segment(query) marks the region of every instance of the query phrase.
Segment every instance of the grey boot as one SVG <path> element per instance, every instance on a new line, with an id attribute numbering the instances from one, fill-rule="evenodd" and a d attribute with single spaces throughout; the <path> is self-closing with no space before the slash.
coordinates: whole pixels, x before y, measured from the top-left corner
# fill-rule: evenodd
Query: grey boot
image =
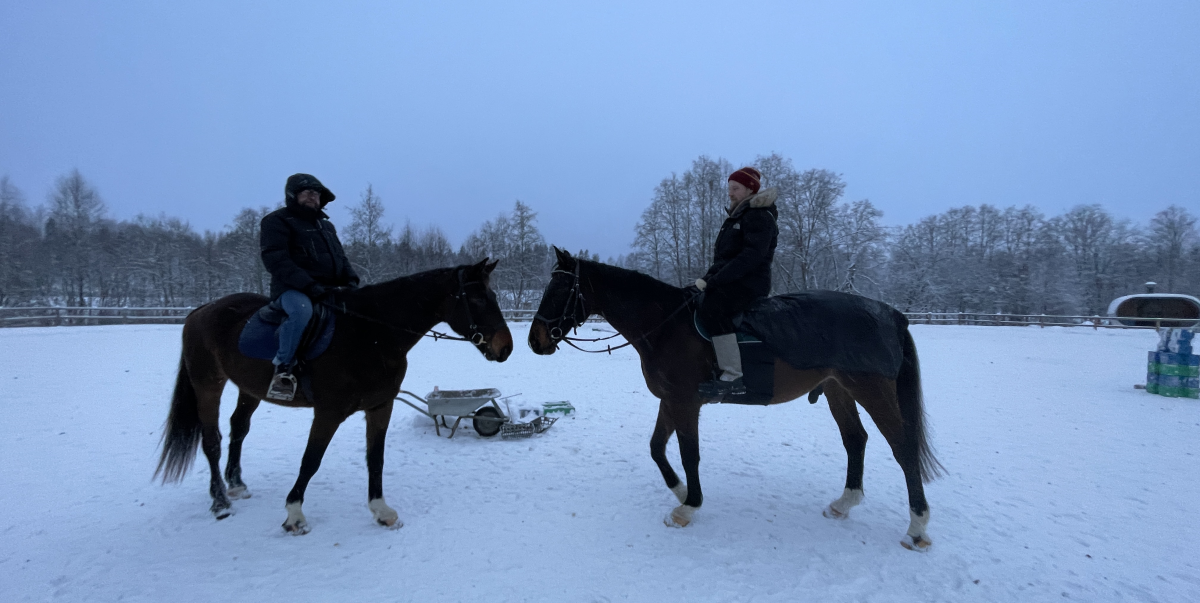
<path id="1" fill-rule="evenodd" d="M 740 352 L 736 334 L 726 334 L 711 337 L 716 355 L 718 367 L 724 372 L 718 378 L 722 381 L 733 381 L 739 379 L 743 376 Z"/>

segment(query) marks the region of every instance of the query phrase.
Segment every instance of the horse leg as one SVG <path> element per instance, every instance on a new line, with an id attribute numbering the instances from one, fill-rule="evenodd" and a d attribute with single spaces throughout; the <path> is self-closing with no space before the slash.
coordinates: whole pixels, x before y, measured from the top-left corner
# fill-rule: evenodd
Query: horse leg
<path id="1" fill-rule="evenodd" d="M 670 419 L 665 400 L 660 402 L 660 408 L 655 428 L 650 443 L 650 454 L 660 470 L 668 488 L 674 493 L 681 504 L 685 502 L 687 495 L 687 486 L 679 478 L 671 466 L 666 455 L 666 447 L 672 434 L 676 431 Z"/>
<path id="2" fill-rule="evenodd" d="M 926 551 L 932 542 L 926 531 L 930 515 L 923 488 L 921 473 L 918 442 L 907 435 L 900 409 L 894 382 L 880 377 L 872 377 L 851 388 L 853 395 L 868 413 L 891 447 L 894 457 L 903 470 L 908 492 L 910 516 L 909 527 L 901 544 L 906 548 L 917 551 Z"/>
<path id="3" fill-rule="evenodd" d="M 216 519 L 223 519 L 233 514 L 232 505 L 225 488 L 225 484 L 221 477 L 220 465 L 221 447 L 221 435 L 219 429 L 219 411 L 220 399 L 226 380 L 222 378 L 216 378 L 199 383 L 192 381 L 196 391 L 202 439 L 201 446 L 210 467 L 210 495 L 213 501 L 210 510 Z"/>
<path id="4" fill-rule="evenodd" d="M 824 517 L 838 519 L 847 518 L 851 508 L 860 503 L 864 495 L 862 481 L 864 466 L 865 448 L 868 436 L 860 420 L 854 398 L 842 387 L 835 382 L 826 382 L 824 390 L 832 414 L 839 428 L 847 456 L 847 474 L 845 486 L 841 497 L 831 503 L 823 512 Z"/>
<path id="5" fill-rule="evenodd" d="M 298 478 L 286 499 L 287 518 L 283 524 L 284 530 L 297 535 L 306 534 L 311 530 L 302 512 L 302 507 L 305 491 L 310 480 L 319 468 L 324 454 L 333 436 L 345 417 L 341 415 L 314 409 L 314 417 L 306 449 L 304 453 Z"/>
<path id="6" fill-rule="evenodd" d="M 671 418 L 675 424 L 681 459 L 687 481 L 685 499 L 665 519 L 666 525 L 673 527 L 685 527 L 690 524 L 695 511 L 702 505 L 703 497 L 698 472 L 700 457 L 699 450 L 698 421 L 700 406 L 699 400 L 688 400 L 681 403 L 676 402 Z M 665 400 L 662 404 L 670 404 Z"/>
<path id="7" fill-rule="evenodd" d="M 260 399 L 242 391 L 239 395 L 237 406 L 230 420 L 230 440 L 228 450 L 228 458 L 225 473 L 225 479 L 228 487 L 227 494 L 231 499 L 250 498 L 251 495 L 241 477 L 241 459 L 242 445 L 250 427 L 251 417 L 260 404 Z"/>
<path id="8" fill-rule="evenodd" d="M 366 458 L 368 470 L 368 506 L 378 524 L 395 529 L 403 526 L 403 522 L 399 520 L 397 512 L 388 506 L 383 496 L 382 475 L 384 460 L 385 440 L 394 403 L 390 400 L 378 407 L 365 411 L 366 419 Z"/>

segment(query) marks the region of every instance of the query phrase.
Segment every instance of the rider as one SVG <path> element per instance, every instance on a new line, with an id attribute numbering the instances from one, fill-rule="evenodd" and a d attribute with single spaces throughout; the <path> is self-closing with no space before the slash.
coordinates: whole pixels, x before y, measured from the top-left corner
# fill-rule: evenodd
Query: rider
<path id="1" fill-rule="evenodd" d="M 753 167 L 742 167 L 728 177 L 729 216 L 723 224 L 716 239 L 713 265 L 695 284 L 696 288 L 705 292 L 699 311 L 699 318 L 711 335 L 721 375 L 700 385 L 700 392 L 704 397 L 717 398 L 728 394 L 741 395 L 746 394 L 734 319 L 756 300 L 768 296 L 771 286 L 771 266 L 778 238 L 776 198 L 775 189 L 759 192 L 762 174 Z"/>
<path id="2" fill-rule="evenodd" d="M 297 347 L 312 314 L 312 303 L 322 300 L 339 289 L 357 287 L 360 279 L 352 267 L 323 208 L 335 199 L 335 195 L 312 175 L 299 173 L 288 177 L 285 186 L 285 207 L 264 216 L 261 222 L 260 247 L 263 264 L 271 275 L 271 298 L 288 315 L 279 328 L 279 349 L 273 361 L 275 372 L 267 394 L 270 399 L 288 401 L 295 396 L 296 381 L 292 374 Z"/>

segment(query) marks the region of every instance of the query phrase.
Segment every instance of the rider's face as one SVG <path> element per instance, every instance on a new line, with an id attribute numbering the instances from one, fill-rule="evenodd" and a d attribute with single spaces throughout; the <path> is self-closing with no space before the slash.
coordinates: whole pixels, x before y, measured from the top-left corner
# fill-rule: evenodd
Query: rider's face
<path id="1" fill-rule="evenodd" d="M 297 202 L 301 205 L 313 209 L 318 209 L 320 205 L 320 194 L 317 190 L 308 189 L 300 192 L 297 196 Z"/>
<path id="2" fill-rule="evenodd" d="M 732 180 L 728 182 L 728 191 L 730 202 L 730 208 L 734 208 L 740 203 L 752 194 L 750 189 L 738 182 Z"/>

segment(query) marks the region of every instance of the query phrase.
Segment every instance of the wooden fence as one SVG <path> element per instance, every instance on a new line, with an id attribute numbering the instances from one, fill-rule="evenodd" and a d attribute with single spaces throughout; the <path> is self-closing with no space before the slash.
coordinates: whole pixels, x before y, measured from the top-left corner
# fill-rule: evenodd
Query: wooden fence
<path id="1" fill-rule="evenodd" d="M 192 307 L 127 307 L 123 308 L 105 307 L 2 307 L 0 311 L 0 327 L 109 325 L 107 324 L 182 324 Z M 1197 320 L 1134 318 L 1120 318 L 1093 316 L 991 314 L 983 313 L 955 313 L 911 312 L 906 314 L 911 324 L 950 325 L 1067 327 L 1116 328 L 1156 328 L 1161 326 L 1182 327 L 1196 326 Z M 502 310 L 506 321 L 527 322 L 533 319 L 536 310 Z"/>

